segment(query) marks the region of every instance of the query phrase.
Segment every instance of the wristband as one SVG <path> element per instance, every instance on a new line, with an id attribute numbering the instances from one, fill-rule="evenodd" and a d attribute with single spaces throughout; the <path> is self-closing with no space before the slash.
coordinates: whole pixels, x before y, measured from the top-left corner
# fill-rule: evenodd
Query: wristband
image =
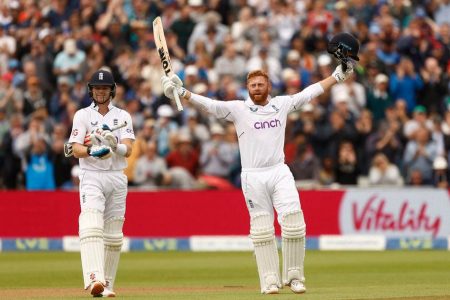
<path id="1" fill-rule="evenodd" d="M 115 152 L 117 154 L 122 155 L 120 156 L 125 156 L 127 153 L 127 146 L 124 144 L 118 144 L 116 149 Z"/>

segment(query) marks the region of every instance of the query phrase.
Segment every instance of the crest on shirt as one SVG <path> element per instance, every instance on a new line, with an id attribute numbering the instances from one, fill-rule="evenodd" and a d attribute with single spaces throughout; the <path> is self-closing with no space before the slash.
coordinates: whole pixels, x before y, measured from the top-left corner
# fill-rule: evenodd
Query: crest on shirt
<path id="1" fill-rule="evenodd" d="M 256 112 L 258 109 L 258 107 L 250 107 L 250 109 L 252 112 Z"/>
<path id="2" fill-rule="evenodd" d="M 118 119 L 113 119 L 113 125 L 116 126 L 118 125 Z"/>
<path id="3" fill-rule="evenodd" d="M 275 105 L 271 105 L 272 108 L 277 112 L 279 112 L 279 107 L 278 109 Z"/>
<path id="4" fill-rule="evenodd" d="M 94 122 L 90 122 L 92 126 L 95 126 L 93 127 L 97 126 L 98 122 L 98 121 Z"/>

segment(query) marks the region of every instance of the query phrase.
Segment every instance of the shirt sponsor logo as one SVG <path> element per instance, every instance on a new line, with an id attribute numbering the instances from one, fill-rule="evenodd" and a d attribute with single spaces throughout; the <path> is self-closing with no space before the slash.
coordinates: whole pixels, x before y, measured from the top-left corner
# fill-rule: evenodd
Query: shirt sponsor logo
<path id="1" fill-rule="evenodd" d="M 98 122 L 98 121 L 94 122 L 90 122 L 92 126 L 97 126 Z"/>
<path id="2" fill-rule="evenodd" d="M 256 129 L 260 129 L 275 128 L 280 126 L 281 128 L 281 121 L 277 119 L 273 119 L 275 120 L 263 121 L 259 121 L 254 123 L 254 128 Z"/>
<path id="3" fill-rule="evenodd" d="M 258 108 L 256 107 L 250 107 L 250 110 L 253 112 L 257 112 L 258 110 Z"/>

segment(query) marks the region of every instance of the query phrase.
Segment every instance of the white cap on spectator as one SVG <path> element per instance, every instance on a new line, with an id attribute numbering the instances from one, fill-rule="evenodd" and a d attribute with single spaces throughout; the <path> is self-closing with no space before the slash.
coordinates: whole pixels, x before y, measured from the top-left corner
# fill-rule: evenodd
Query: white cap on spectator
<path id="1" fill-rule="evenodd" d="M 282 72 L 282 77 L 283 81 L 287 81 L 296 77 L 296 71 L 290 68 L 285 68 Z"/>
<path id="2" fill-rule="evenodd" d="M 326 54 L 322 54 L 318 57 L 318 61 L 317 61 L 319 66 L 325 66 L 331 64 L 332 60 L 330 56 Z"/>
<path id="3" fill-rule="evenodd" d="M 188 143 L 192 141 L 190 133 L 182 131 L 181 130 L 178 134 L 177 138 L 179 143 L 185 142 L 189 142 Z"/>
<path id="4" fill-rule="evenodd" d="M 164 105 L 159 106 L 157 110 L 157 115 L 160 117 L 165 117 L 169 118 L 173 116 L 174 114 L 173 110 L 171 106 L 167 104 L 162 104 Z"/>
<path id="5" fill-rule="evenodd" d="M 198 74 L 198 68 L 194 65 L 188 65 L 185 70 L 185 74 L 186 76 L 193 75 L 197 76 Z"/>
<path id="6" fill-rule="evenodd" d="M 77 50 L 76 41 L 73 39 L 66 39 L 64 43 L 64 52 L 65 52 L 70 55 L 71 55 L 75 54 Z"/>
<path id="7" fill-rule="evenodd" d="M 389 79 L 387 75 L 379 73 L 381 74 L 376 75 L 375 79 L 375 83 L 377 84 L 382 83 L 386 83 L 390 80 Z"/>
<path id="8" fill-rule="evenodd" d="M 207 92 L 208 88 L 208 87 L 205 83 L 201 82 L 202 83 L 198 83 L 193 86 L 192 91 L 196 94 L 202 94 L 206 92 Z"/>
<path id="9" fill-rule="evenodd" d="M 298 60 L 300 59 L 300 55 L 298 51 L 293 49 L 289 51 L 287 55 L 287 60 Z"/>
<path id="10" fill-rule="evenodd" d="M 11 1 L 9 1 L 9 8 L 14 9 L 18 9 L 20 5 L 19 1 L 15 0 Z"/>
<path id="11" fill-rule="evenodd" d="M 188 5 L 191 6 L 199 6 L 203 5 L 203 1 L 201 0 L 188 0 Z"/>
<path id="12" fill-rule="evenodd" d="M 212 135 L 217 134 L 224 135 L 225 133 L 224 129 L 223 128 L 220 124 L 216 123 L 215 123 L 211 125 L 210 131 Z"/>
<path id="13" fill-rule="evenodd" d="M 337 94 L 335 97 L 335 103 L 348 103 L 349 101 L 349 96 L 347 92 L 344 92 L 342 91 L 338 93 Z"/>
<path id="14" fill-rule="evenodd" d="M 40 31 L 38 35 L 39 40 L 43 40 L 44 39 L 51 34 L 51 30 L 49 28 L 45 28 L 41 30 Z"/>
<path id="15" fill-rule="evenodd" d="M 433 169 L 438 170 L 447 169 L 448 165 L 446 159 L 442 156 L 437 156 L 433 162 Z"/>
<path id="16" fill-rule="evenodd" d="M 314 111 L 314 105 L 310 103 L 308 103 L 304 105 L 302 109 L 303 112 L 310 112 Z"/>

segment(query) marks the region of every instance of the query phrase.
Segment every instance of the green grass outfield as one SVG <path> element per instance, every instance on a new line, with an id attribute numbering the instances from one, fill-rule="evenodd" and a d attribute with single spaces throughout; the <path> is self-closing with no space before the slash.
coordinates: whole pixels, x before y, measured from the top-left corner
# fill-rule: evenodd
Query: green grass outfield
<path id="1" fill-rule="evenodd" d="M 255 262 L 251 252 L 227 252 L 205 253 L 183 252 L 135 252 L 122 254 L 116 286 L 118 297 L 127 299 L 284 299 L 450 299 L 450 251 L 395 251 L 373 252 L 348 252 L 308 251 L 306 259 L 307 293 L 303 295 L 292 294 L 288 288 L 282 289 L 280 295 L 260 295 Z M 82 290 L 81 265 L 78 253 L 49 252 L 21 253 L 4 253 L 0 254 L 0 299 L 90 299 L 88 292 Z"/>

